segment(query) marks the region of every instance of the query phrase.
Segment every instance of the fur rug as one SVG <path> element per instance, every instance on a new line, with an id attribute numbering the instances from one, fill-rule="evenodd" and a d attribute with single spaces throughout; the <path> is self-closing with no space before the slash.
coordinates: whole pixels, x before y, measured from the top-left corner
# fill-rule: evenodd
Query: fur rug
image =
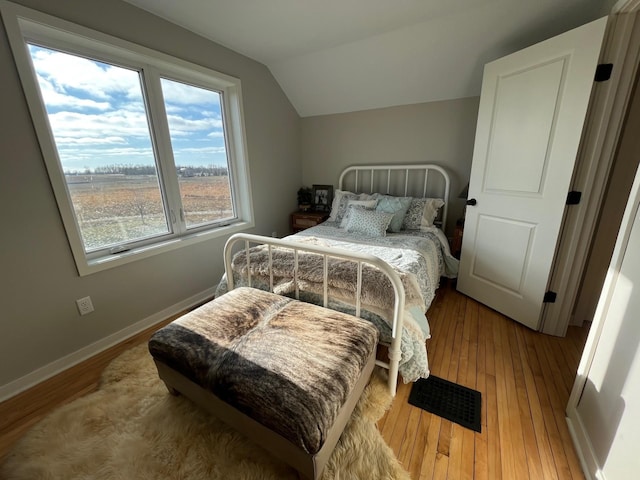
<path id="1" fill-rule="evenodd" d="M 170 396 L 158 375 L 144 343 L 122 354 L 105 370 L 99 390 L 60 408 L 46 417 L 19 441 L 0 467 L 0 479 L 23 480 L 172 480 L 254 479 L 258 480 L 297 479 L 297 473 L 221 422 L 198 409 L 185 398 Z M 376 373 L 363 394 L 323 474 L 323 480 L 390 479 L 410 479 L 380 435 L 375 424 L 392 402 L 381 374 Z"/>

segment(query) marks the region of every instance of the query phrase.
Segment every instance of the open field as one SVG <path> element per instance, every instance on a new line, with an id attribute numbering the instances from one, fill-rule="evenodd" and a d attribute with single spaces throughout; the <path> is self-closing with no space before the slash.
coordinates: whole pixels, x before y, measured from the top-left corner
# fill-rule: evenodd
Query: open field
<path id="1" fill-rule="evenodd" d="M 162 197 L 156 177 L 151 175 L 79 175 L 66 178 L 78 222 L 87 251 L 119 244 L 127 241 L 170 233 L 170 227 L 167 223 Z M 180 191 L 187 227 L 194 227 L 201 224 L 233 217 L 228 176 L 212 176 L 208 177 L 179 177 Z"/>

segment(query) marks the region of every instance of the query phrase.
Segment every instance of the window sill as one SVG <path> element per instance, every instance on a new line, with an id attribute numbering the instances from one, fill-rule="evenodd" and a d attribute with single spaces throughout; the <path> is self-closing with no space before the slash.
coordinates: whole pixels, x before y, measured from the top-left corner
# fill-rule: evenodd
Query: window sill
<path id="1" fill-rule="evenodd" d="M 172 239 L 133 249 L 120 253 L 102 256 L 94 259 L 80 258 L 76 258 L 76 265 L 80 276 L 85 276 L 112 268 L 124 265 L 139 260 L 213 239 L 231 235 L 248 229 L 254 226 L 254 222 L 242 221 L 224 227 L 220 227 L 213 230 L 195 233 L 178 238 Z"/>

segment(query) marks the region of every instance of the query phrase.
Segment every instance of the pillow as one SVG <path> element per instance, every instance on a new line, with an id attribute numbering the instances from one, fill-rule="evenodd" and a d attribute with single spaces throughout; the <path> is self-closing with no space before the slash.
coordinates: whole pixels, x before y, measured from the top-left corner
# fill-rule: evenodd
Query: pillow
<path id="1" fill-rule="evenodd" d="M 345 228 L 347 224 L 350 213 L 353 209 L 353 207 L 359 206 L 365 209 L 369 209 L 371 210 L 376 208 L 377 200 L 348 200 L 345 212 L 340 224 L 340 228 Z"/>
<path id="2" fill-rule="evenodd" d="M 357 199 L 357 194 L 348 191 L 336 190 L 334 196 L 332 203 L 330 215 L 327 221 L 338 221 L 336 219 L 341 208 L 343 205 L 343 211 L 342 215 L 344 215 L 344 210 L 346 210 L 346 206 L 348 199 Z"/>
<path id="3" fill-rule="evenodd" d="M 402 230 L 419 230 L 422 228 L 431 227 L 438 213 L 438 211 L 444 204 L 444 200 L 437 198 L 424 198 L 418 199 L 414 198 L 411 202 L 403 221 L 402 226 Z"/>
<path id="4" fill-rule="evenodd" d="M 392 213 L 381 212 L 374 210 L 368 210 L 361 207 L 353 206 L 345 229 L 349 232 L 359 233 L 373 237 L 381 237 L 386 235 L 386 231 L 393 217 Z"/>
<path id="5" fill-rule="evenodd" d="M 394 232 L 398 232 L 402 229 L 402 224 L 408 209 L 411 203 L 412 199 L 411 197 L 397 197 L 386 195 L 379 195 L 376 210 L 388 213 L 393 213 L 394 215 L 387 230 Z"/>
<path id="6" fill-rule="evenodd" d="M 372 195 L 366 194 L 358 194 L 348 191 L 336 190 L 335 192 L 330 214 L 328 221 L 340 223 L 346 212 L 347 204 L 349 200 L 369 200 L 373 198 Z"/>

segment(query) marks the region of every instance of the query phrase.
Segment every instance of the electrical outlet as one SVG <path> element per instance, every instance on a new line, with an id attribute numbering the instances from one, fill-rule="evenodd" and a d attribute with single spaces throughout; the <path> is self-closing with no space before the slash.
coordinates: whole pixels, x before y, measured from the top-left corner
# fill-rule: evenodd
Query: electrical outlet
<path id="1" fill-rule="evenodd" d="M 76 300 L 77 307 L 79 312 L 81 315 L 85 315 L 90 313 L 94 311 L 94 309 L 90 296 L 88 296 Z"/>

